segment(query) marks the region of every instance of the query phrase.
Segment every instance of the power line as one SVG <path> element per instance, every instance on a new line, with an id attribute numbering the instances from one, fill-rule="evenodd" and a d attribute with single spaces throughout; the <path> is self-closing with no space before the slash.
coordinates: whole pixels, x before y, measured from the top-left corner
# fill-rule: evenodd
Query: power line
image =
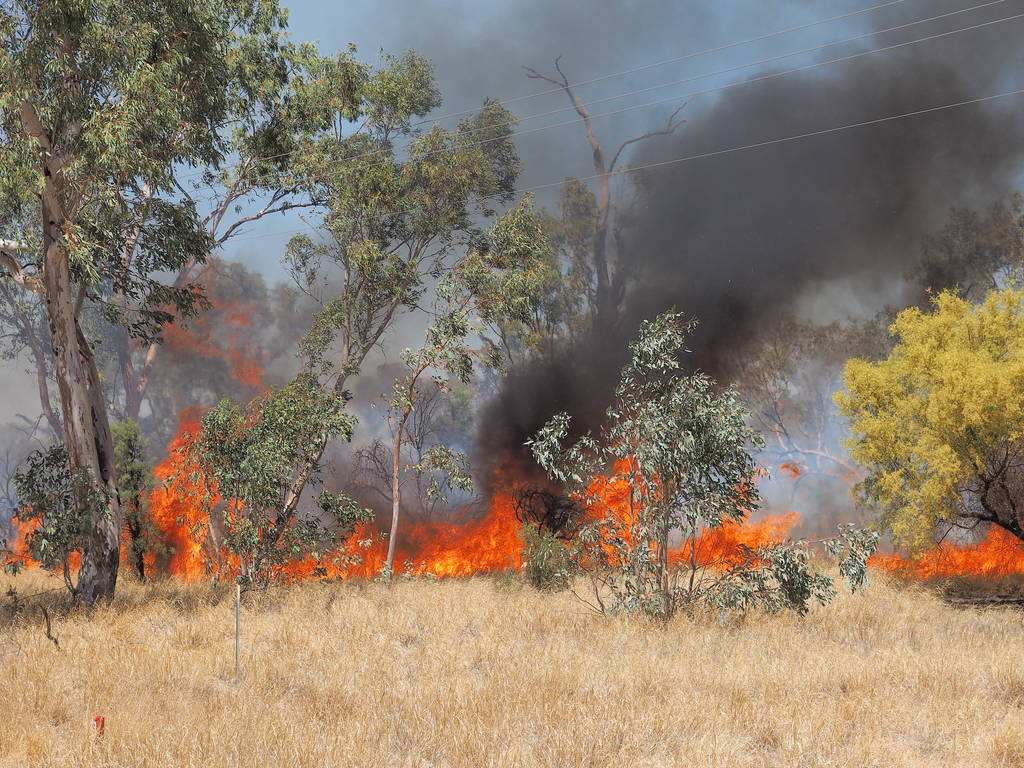
<path id="1" fill-rule="evenodd" d="M 788 57 L 804 54 L 878 35 L 1000 4 L 1007 0 L 991 0 L 984 3 L 879 30 L 875 30 L 848 38 L 704 74 L 599 99 L 588 103 L 592 105 L 646 92 L 758 66 Z M 795 31 L 846 18 L 906 1 L 902 0 L 894 0 L 883 4 L 757 37 L 694 53 L 652 64 L 575 83 L 570 83 L 568 87 L 573 88 L 623 75 L 646 70 L 665 64 L 697 57 Z M 573 110 L 574 106 L 569 106 L 519 118 L 499 125 L 508 126 L 521 122 Z M 411 124 L 415 126 L 478 112 L 478 108 L 422 120 Z M 290 151 L 254 158 L 258 162 L 279 159 L 304 150 L 297 149 Z M 343 158 L 342 162 L 346 162 L 386 151 L 379 149 Z M 537 96 L 562 91 L 562 86 L 533 94 Z M 515 102 L 532 96 L 523 96 L 497 102 L 503 104 Z M 205 170 L 181 177 L 186 180 L 204 175 Z M 230 168 L 239 166 L 237 162 L 226 166 Z"/>
<path id="2" fill-rule="evenodd" d="M 915 39 L 809 64 L 713 87 L 595 114 L 589 116 L 591 120 L 613 116 L 674 101 L 684 101 L 695 97 L 783 78 L 790 75 L 894 50 L 1023 18 L 1024 12 L 1014 15 L 984 22 Z M 491 138 L 461 145 L 460 150 L 532 134 L 551 129 L 578 124 L 579 118 L 573 119 L 511 133 L 508 137 Z M 378 149 L 341 159 L 336 163 L 346 163 L 381 154 L 386 151 Z M 1006 0 L 997 1 L 919 21 L 913 24 L 922 23 L 946 16 L 996 4 Z M 794 54 L 786 54 L 744 66 L 749 67 Z M 424 159 L 433 155 L 453 151 L 444 149 L 431 151 L 424 155 Z M 722 70 L 711 75 L 722 74 L 731 70 Z M 847 41 L 840 41 L 823 47 L 840 44 Z"/>
<path id="3" fill-rule="evenodd" d="M 608 173 L 607 177 L 620 176 L 656 168 L 763 148 L 776 145 L 795 142 L 811 138 L 895 121 L 991 101 L 1012 96 L 1024 94 L 1024 88 L 990 95 L 878 118 L 851 123 L 838 126 L 706 152 L 626 168 Z M 233 239 L 237 242 L 296 233 L 311 229 L 308 227 L 269 233 Z M 564 180 L 527 187 L 517 191 L 522 194 L 562 186 Z M 579 178 L 579 181 L 592 181 L 602 178 L 601 173 Z M 497 197 L 497 194 L 478 198 L 482 200 Z"/>
<path id="4" fill-rule="evenodd" d="M 791 52 L 776 55 L 745 64 L 738 65 L 678 80 L 638 89 L 620 94 L 587 101 L 586 106 L 590 107 L 594 105 L 660 89 L 683 84 L 759 66 L 795 56 L 819 51 L 826 48 L 850 43 L 858 40 L 883 34 L 1001 4 L 1007 0 L 990 0 L 989 2 L 882 29 L 860 34 L 849 38 Z M 519 118 L 517 122 L 521 122 L 573 110 L 573 105 Z M 820 62 L 817 66 L 833 62 Z M 877 49 L 875 52 L 887 49 Z"/>
<path id="5" fill-rule="evenodd" d="M 824 24 L 843 20 L 905 2 L 905 0 L 892 0 L 861 9 L 741 40 L 621 71 L 611 73 L 585 80 L 570 83 L 569 87 L 576 88 L 684 61 L 781 36 L 787 34 L 812 28 Z M 561 87 L 550 89 L 501 100 L 504 105 L 563 91 Z M 474 113 L 476 108 L 425 119 L 412 124 L 415 126 Z"/>
<path id="6" fill-rule="evenodd" d="M 713 157 L 780 144 L 793 142 L 805 139 L 899 120 L 985 102 L 1016 95 L 1024 94 L 1024 88 L 991 95 L 874 119 L 857 122 L 780 138 L 751 143 L 725 149 L 696 154 L 670 160 L 629 167 L 608 175 L 617 176 L 674 164 Z M 562 181 L 538 186 L 533 190 L 560 185 Z M 579 179 L 585 181 L 597 179 L 599 174 Z"/>
<path id="7" fill-rule="evenodd" d="M 789 75 L 839 63 L 850 61 L 867 56 L 890 51 L 950 36 L 991 26 L 1005 22 L 1024 18 L 1024 13 L 1010 16 L 919 38 L 809 64 L 759 76 L 723 85 L 663 98 L 641 104 L 624 107 L 610 111 L 590 115 L 590 120 L 617 115 L 670 102 L 687 100 L 699 96 L 754 84 L 770 80 L 783 78 Z M 511 133 L 508 138 L 526 135 L 555 128 L 578 124 L 579 118 L 569 120 Z M 694 80 L 721 74 L 766 63 L 773 60 L 797 54 L 793 53 L 774 57 L 750 64 L 711 73 L 688 79 Z M 501 140 L 495 138 L 464 144 L 463 148 L 477 146 Z M 808 49 L 796 53 L 804 53 L 851 41 L 858 38 L 828 44 L 814 49 Z M 380 150 L 376 150 L 349 158 L 338 162 L 346 162 L 375 154 Z M 926 19 L 914 24 L 933 20 Z M 645 90 L 653 90 L 656 86 Z M 985 3 L 990 6 L 995 3 Z M 996 0 L 997 3 L 1005 0 Z"/>

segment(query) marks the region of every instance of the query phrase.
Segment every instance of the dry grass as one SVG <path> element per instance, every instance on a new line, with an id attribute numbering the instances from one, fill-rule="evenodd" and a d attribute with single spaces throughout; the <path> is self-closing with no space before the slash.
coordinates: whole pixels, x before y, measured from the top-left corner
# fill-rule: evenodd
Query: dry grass
<path id="1" fill-rule="evenodd" d="M 243 610 L 243 681 L 232 683 L 233 617 L 227 590 L 166 584 L 127 588 L 114 606 L 86 615 L 54 616 L 60 651 L 45 637 L 39 611 L 24 612 L 16 620 L 0 609 L 0 679 L 5 687 L 0 712 L 0 766 L 410 766 L 949 766 L 1024 765 L 1024 629 L 1019 611 L 953 609 L 928 593 L 880 584 L 803 618 L 758 616 L 728 629 L 709 622 L 676 621 L 667 629 L 590 615 L 567 595 L 545 596 L 511 581 L 477 579 L 444 583 L 400 582 L 393 586 L 312 584 L 278 592 Z M 25 593 L 40 585 L 40 576 L 21 576 L 17 583 Z M 99 737 L 91 717 L 104 715 L 106 732 Z"/>

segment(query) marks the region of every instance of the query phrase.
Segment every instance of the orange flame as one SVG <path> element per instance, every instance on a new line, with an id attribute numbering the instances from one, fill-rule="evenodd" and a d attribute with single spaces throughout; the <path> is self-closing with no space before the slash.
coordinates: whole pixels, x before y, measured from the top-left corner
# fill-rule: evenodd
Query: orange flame
<path id="1" fill-rule="evenodd" d="M 798 479 L 803 474 L 803 470 L 800 465 L 794 462 L 784 462 L 779 465 L 779 469 L 788 477 L 791 479 Z"/>
<path id="2" fill-rule="evenodd" d="M 516 482 L 504 478 L 482 517 L 465 522 L 405 520 L 401 526 L 395 561 L 395 573 L 428 574 L 442 578 L 515 570 L 523 565 L 523 548 L 515 503 Z M 189 462 L 188 451 L 201 427 L 199 410 L 187 408 L 180 417 L 178 432 L 169 445 L 167 456 L 153 471 L 159 483 L 149 496 L 151 518 L 172 552 L 164 565 L 167 573 L 188 580 L 196 580 L 238 564 L 208 547 L 210 525 L 207 509 L 221 501 L 216 491 Z M 988 577 L 1024 574 L 1024 543 L 1000 528 L 992 527 L 982 542 L 968 547 L 944 543 L 913 559 L 891 554 L 875 554 L 869 561 L 870 566 L 917 579 L 969 575 Z M 728 567 L 741 561 L 746 549 L 754 550 L 784 540 L 797 523 L 797 513 L 791 512 L 754 521 L 729 522 L 674 545 L 669 554 L 670 562 L 680 565 L 695 561 L 700 567 Z M 388 542 L 377 525 L 361 525 L 338 549 L 294 561 L 279 569 L 286 579 L 372 577 L 381 572 Z M 587 488 L 585 510 L 590 522 L 611 518 L 627 530 L 634 514 L 629 462 L 618 462 L 607 475 L 596 475 Z M 15 536 L 8 548 L 29 567 L 37 566 L 28 553 L 27 540 L 39 521 L 16 522 Z M 126 559 L 127 539 L 122 540 L 122 560 Z M 70 565 L 76 570 L 79 558 L 75 552 Z"/>
<path id="3" fill-rule="evenodd" d="M 960 546 L 945 542 L 916 557 L 907 558 L 897 554 L 875 554 L 869 560 L 869 565 L 906 577 L 925 580 L 935 578 L 959 576 L 996 577 L 1024 574 L 1024 542 L 1003 529 L 993 525 L 982 541 L 974 545 Z"/>
<path id="4" fill-rule="evenodd" d="M 177 434 L 168 446 L 167 457 L 154 470 L 155 478 L 160 482 L 150 495 L 150 513 L 153 521 L 171 551 L 167 571 L 186 580 L 194 580 L 208 574 L 208 565 L 203 546 L 210 524 L 203 497 L 208 497 L 213 504 L 217 501 L 216 487 L 208 485 L 189 462 L 188 451 L 200 431 L 200 415 L 197 409 L 189 408 L 182 413 Z"/>
<path id="5" fill-rule="evenodd" d="M 671 563 L 689 563 L 691 556 L 698 567 L 725 568 L 743 563 L 747 550 L 761 549 L 781 542 L 787 538 L 798 520 L 797 512 L 791 512 L 769 516 L 753 522 L 745 521 L 741 522 L 727 521 L 714 528 L 705 528 L 695 539 L 688 539 L 668 553 Z"/>
<path id="6" fill-rule="evenodd" d="M 14 539 L 7 542 L 6 559 L 10 562 L 26 568 L 36 568 L 40 565 L 31 555 L 29 549 L 29 536 L 41 526 L 41 520 L 37 518 L 24 519 L 12 518 L 11 523 L 14 529 Z"/>
<path id="7" fill-rule="evenodd" d="M 499 491 L 492 497 L 487 514 L 481 518 L 464 524 L 435 521 L 411 521 L 400 527 L 400 539 L 396 546 L 394 573 L 428 574 L 442 578 L 516 570 L 522 565 L 522 543 L 519 536 L 519 522 L 516 517 L 514 497 L 511 492 Z M 310 557 L 288 564 L 282 570 L 282 576 L 294 580 L 320 575 L 334 577 L 373 577 L 381 571 L 386 558 L 387 541 L 370 526 L 361 526 L 337 552 L 328 552 L 318 560 Z"/>
<path id="8" fill-rule="evenodd" d="M 259 362 L 259 349 L 253 342 L 253 335 L 244 331 L 250 328 L 256 307 L 253 303 L 224 298 L 219 295 L 213 273 L 209 272 L 205 278 L 210 284 L 206 287 L 211 310 L 189 320 L 185 323 L 177 323 L 166 326 L 163 330 L 164 347 L 180 354 L 197 356 L 205 359 L 222 360 L 228 365 L 234 378 L 242 384 L 255 390 L 264 390 L 263 369 Z"/>

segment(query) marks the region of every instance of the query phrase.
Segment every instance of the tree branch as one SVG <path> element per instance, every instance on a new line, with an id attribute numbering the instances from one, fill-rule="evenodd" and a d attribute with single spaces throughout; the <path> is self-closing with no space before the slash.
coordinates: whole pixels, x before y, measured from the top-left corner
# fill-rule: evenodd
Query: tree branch
<path id="1" fill-rule="evenodd" d="M 214 241 L 217 246 L 221 245 L 229 239 L 241 226 L 258 220 L 271 214 L 284 212 L 289 210 L 316 207 L 318 204 L 313 201 L 302 202 L 286 203 L 272 208 L 273 203 L 269 204 L 259 211 L 251 215 L 239 219 L 231 224 L 222 235 Z"/>
<path id="2" fill-rule="evenodd" d="M 44 288 L 42 282 L 38 277 L 25 273 L 21 265 L 14 256 L 14 252 L 24 249 L 22 245 L 14 241 L 0 240 L 0 266 L 17 284 L 38 295 L 44 295 Z"/>
<path id="3" fill-rule="evenodd" d="M 677 115 L 687 106 L 688 100 L 674 110 L 667 120 L 665 125 L 662 129 L 651 131 L 624 141 L 617 149 L 608 167 L 608 172 L 611 173 L 614 169 L 623 151 L 630 145 L 658 136 L 664 136 L 673 134 L 678 127 L 686 122 L 682 120 L 676 120 Z"/>

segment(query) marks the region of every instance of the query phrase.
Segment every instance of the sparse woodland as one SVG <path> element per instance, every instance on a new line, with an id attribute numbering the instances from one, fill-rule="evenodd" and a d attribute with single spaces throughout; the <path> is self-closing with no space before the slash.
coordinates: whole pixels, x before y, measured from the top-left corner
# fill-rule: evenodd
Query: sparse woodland
<path id="1" fill-rule="evenodd" d="M 665 202 L 650 173 L 686 158 L 643 164 L 688 131 L 690 98 L 671 103 L 648 130 L 606 133 L 565 58 L 522 77 L 562 102 L 590 164 L 578 178 L 527 187 L 516 112 L 496 94 L 450 116 L 429 57 L 411 50 L 366 57 L 353 46 L 330 52 L 293 36 L 280 0 L 0 0 L 0 355 L 30 379 L 39 407 L 0 428 L 5 512 L 0 518 L 0 766 L 225 765 L 567 766 L 1024 765 L 1024 638 L 1019 619 L 1024 542 L 1024 198 L 1001 187 L 920 219 L 898 292 L 836 320 L 781 299 L 740 342 L 714 345 L 692 307 L 667 297 L 656 259 L 637 256 L 645 218 Z M 278 282 L 227 250 L 271 220 L 303 223 L 272 256 L 288 279 Z M 724 292 L 710 324 L 746 328 L 752 316 Z M 993 610 L 961 605 L 977 598 L 1002 604 Z"/>

